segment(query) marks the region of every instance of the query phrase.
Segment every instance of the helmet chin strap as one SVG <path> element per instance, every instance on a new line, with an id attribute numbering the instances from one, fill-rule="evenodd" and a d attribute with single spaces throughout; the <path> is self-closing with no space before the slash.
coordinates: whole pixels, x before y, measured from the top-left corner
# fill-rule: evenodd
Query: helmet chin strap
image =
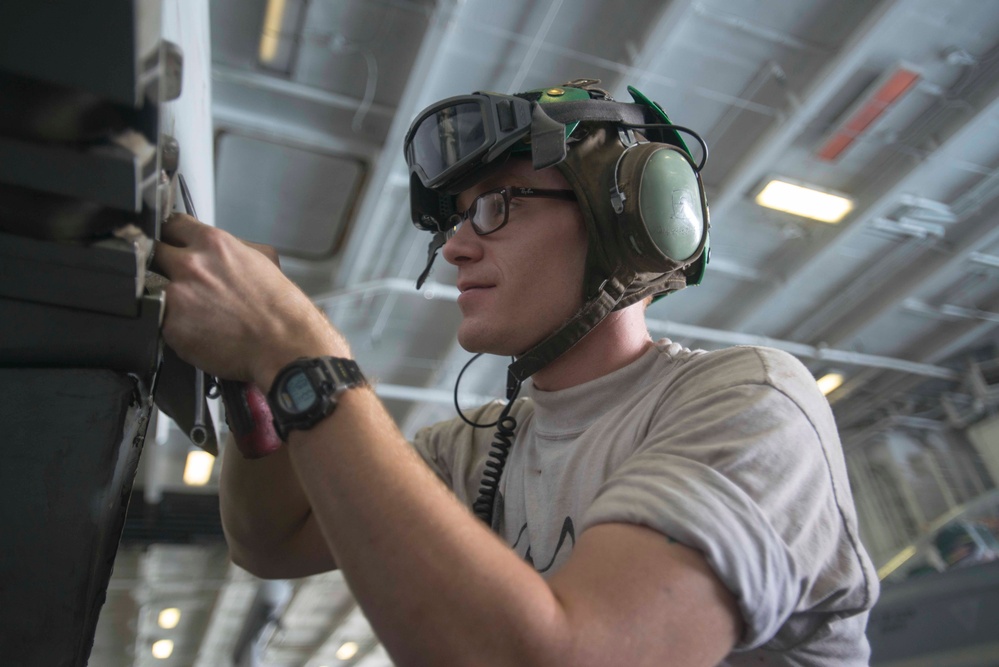
<path id="1" fill-rule="evenodd" d="M 637 276 L 633 271 L 620 267 L 598 287 L 598 294 L 587 302 L 573 317 L 553 333 L 519 357 L 508 366 L 507 383 L 507 399 L 512 400 L 523 381 L 542 369 L 573 347 L 606 318 L 626 297 Z M 417 281 L 416 288 L 420 289 L 428 277 L 438 251 L 447 241 L 445 233 L 437 231 L 429 244 L 427 264 Z M 682 276 L 671 282 L 681 282 L 674 289 L 683 288 Z"/>
<path id="2" fill-rule="evenodd" d="M 519 384 L 569 350 L 609 315 L 624 298 L 629 285 L 635 277 L 633 272 L 620 268 L 600 286 L 597 296 L 586 303 L 581 310 L 555 332 L 516 359 L 508 368 L 508 392 L 512 382 Z"/>

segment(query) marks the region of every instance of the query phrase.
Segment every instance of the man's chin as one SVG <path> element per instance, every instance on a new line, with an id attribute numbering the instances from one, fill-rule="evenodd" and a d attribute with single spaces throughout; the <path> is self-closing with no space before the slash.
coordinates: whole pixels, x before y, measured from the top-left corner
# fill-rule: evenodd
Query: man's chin
<path id="1" fill-rule="evenodd" d="M 468 352 L 490 354 L 502 356 L 515 356 L 522 352 L 512 344 L 509 339 L 491 332 L 469 331 L 459 327 L 457 339 L 460 346 Z"/>

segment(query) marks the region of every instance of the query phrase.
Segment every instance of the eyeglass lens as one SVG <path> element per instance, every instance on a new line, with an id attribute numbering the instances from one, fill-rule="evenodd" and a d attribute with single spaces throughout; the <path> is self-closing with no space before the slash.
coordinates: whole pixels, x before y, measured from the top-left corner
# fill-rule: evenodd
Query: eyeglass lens
<path id="1" fill-rule="evenodd" d="M 509 192 L 506 188 L 500 190 L 487 192 L 476 197 L 464 213 L 452 215 L 452 220 L 456 224 L 446 233 L 448 238 L 456 234 L 466 220 L 470 221 L 477 235 L 484 235 L 494 232 L 504 225 L 507 219 Z"/>

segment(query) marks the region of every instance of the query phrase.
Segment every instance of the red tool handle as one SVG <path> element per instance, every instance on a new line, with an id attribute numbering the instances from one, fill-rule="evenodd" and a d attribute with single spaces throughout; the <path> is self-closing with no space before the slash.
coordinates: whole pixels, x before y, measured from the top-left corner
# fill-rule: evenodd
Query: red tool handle
<path id="1" fill-rule="evenodd" d="M 251 459 L 261 458 L 274 452 L 283 445 L 274 428 L 272 415 L 264 394 L 254 386 L 246 383 L 220 380 L 221 395 L 226 408 L 226 420 L 233 435 L 237 446 L 244 458 Z"/>

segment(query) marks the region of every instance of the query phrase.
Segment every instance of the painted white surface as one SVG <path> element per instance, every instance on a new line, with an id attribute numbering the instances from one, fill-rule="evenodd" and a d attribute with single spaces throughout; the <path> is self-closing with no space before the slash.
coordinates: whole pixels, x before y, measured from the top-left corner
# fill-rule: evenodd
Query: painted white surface
<path id="1" fill-rule="evenodd" d="M 183 54 L 183 72 L 182 93 L 178 99 L 163 104 L 161 126 L 161 131 L 176 138 L 180 146 L 180 169 L 191 191 L 195 208 L 201 221 L 214 225 L 215 216 L 214 160 L 211 106 L 212 89 L 211 80 L 211 45 L 208 0 L 163 0 L 163 38 L 180 46 Z"/>

